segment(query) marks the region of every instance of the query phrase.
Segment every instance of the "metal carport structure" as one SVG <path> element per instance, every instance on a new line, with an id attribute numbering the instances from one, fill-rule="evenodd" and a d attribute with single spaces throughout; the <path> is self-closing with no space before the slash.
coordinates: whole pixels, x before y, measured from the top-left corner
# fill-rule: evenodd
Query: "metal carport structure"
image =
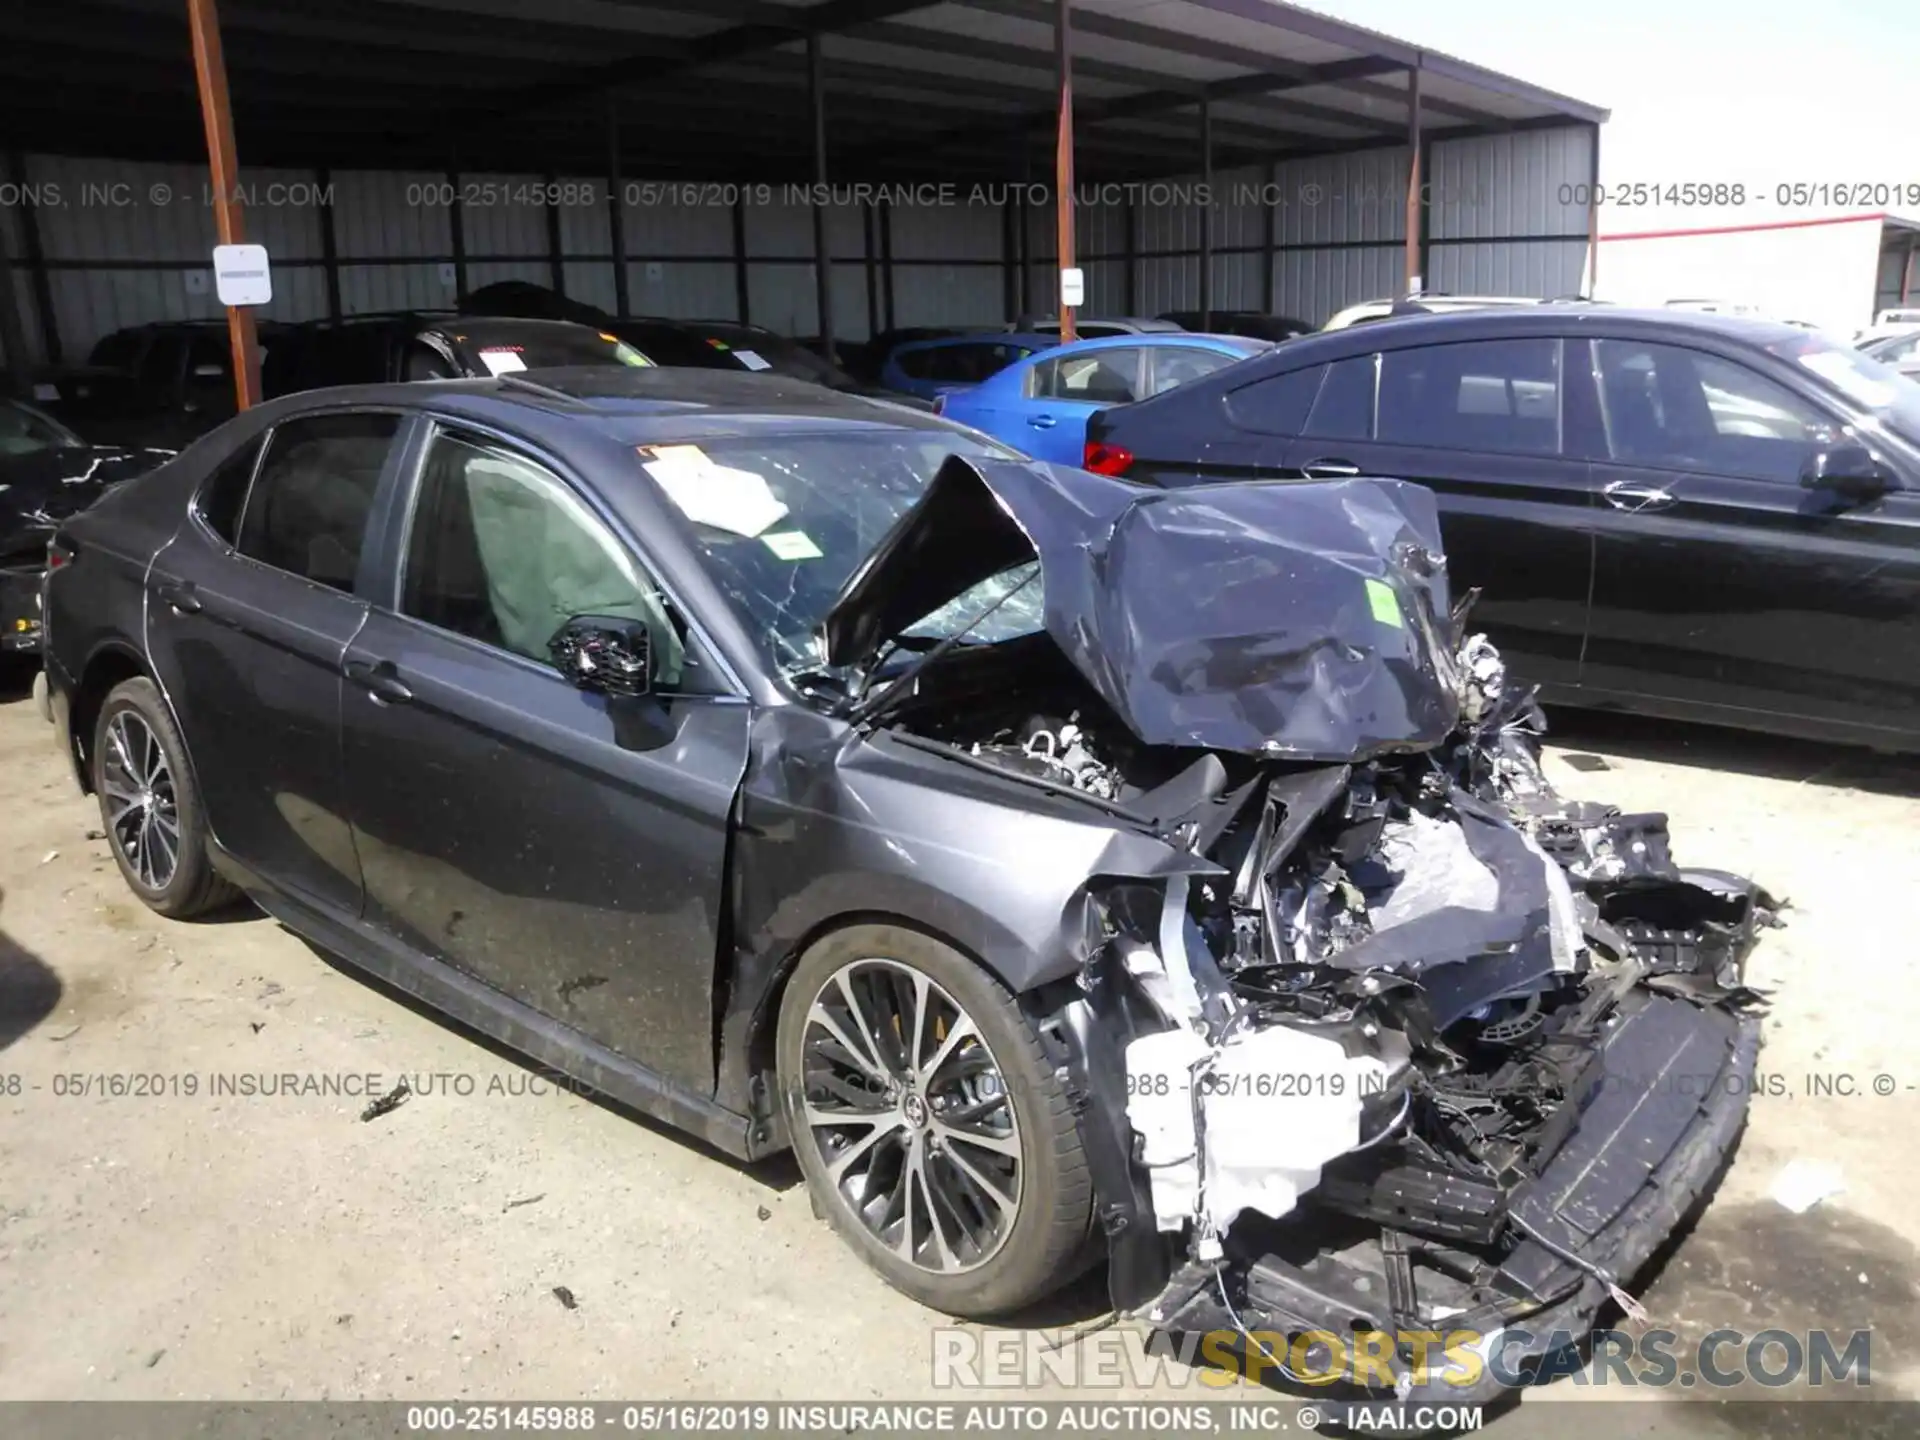
<path id="1" fill-rule="evenodd" d="M 1492 247 L 1560 247 L 1552 276 L 1588 234 L 1601 109 L 1484 68 L 1273 0 L 552 0 L 340 0 L 320 10 L 261 0 L 224 0 L 219 15 L 252 235 L 272 248 L 288 319 L 421 301 L 418 284 L 364 284 L 369 268 L 452 269 L 447 301 L 498 272 L 525 274 L 621 311 L 732 312 L 822 334 L 908 322 L 940 306 L 899 302 L 895 285 L 936 274 L 956 314 L 987 309 L 983 271 L 997 272 L 994 320 L 1051 308 L 1076 219 L 1091 308 L 1273 308 L 1296 293 L 1287 277 L 1363 252 L 1366 264 L 1297 291 L 1320 306 L 1353 285 L 1444 277 L 1455 246 L 1477 252 L 1453 271 L 1489 274 Z M 115 323 L 211 310 L 202 291 L 168 281 L 205 268 L 211 216 L 149 198 L 175 186 L 146 176 L 206 174 L 184 0 L 71 0 L 0 15 L 0 174 L 19 334 L 35 358 L 53 360 Z M 474 180 L 515 177 L 543 203 L 490 205 Z M 260 203 L 266 176 L 325 200 L 273 214 Z M 943 203 L 910 215 L 926 185 L 956 187 Z M 1055 168 L 1065 129 L 1080 199 Z M 561 185 L 597 181 L 598 207 Z M 454 204 L 423 206 L 428 179 Z"/>

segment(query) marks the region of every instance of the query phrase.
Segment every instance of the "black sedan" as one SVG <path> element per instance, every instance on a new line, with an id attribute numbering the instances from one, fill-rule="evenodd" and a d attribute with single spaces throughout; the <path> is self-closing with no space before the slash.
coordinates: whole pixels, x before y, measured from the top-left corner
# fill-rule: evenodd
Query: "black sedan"
<path id="1" fill-rule="evenodd" d="M 175 454 L 171 450 L 92 446 L 43 411 L 22 401 L 0 397 L 0 655 L 37 653 L 41 647 L 40 584 L 46 567 L 48 543 L 60 523 L 93 503 L 114 484 L 155 467 Z"/>
<path id="2" fill-rule="evenodd" d="M 1394 319 L 1294 341 L 1263 357 L 1138 404 L 1106 410 L 1089 423 L 1088 465 L 1168 487 L 1219 481 L 1389 474 L 1436 490 L 1454 580 L 1483 591 L 1477 615 L 1514 667 L 1555 701 L 1910 750 L 1920 745 L 1920 387 L 1857 351 L 1799 327 L 1714 315 L 1567 305 L 1538 305 Z"/>
<path id="3" fill-rule="evenodd" d="M 1107 1252 L 1116 1300 L 1180 1329 L 1403 1330 L 1438 1312 L 1486 1333 L 1527 1316 L 1502 1358 L 1518 1365 L 1626 1284 L 1707 1185 L 1742 1118 L 1760 1031 L 1740 969 L 1770 902 L 1747 882 L 1671 862 L 1663 818 L 1558 803 L 1533 760 L 1530 700 L 1454 621 L 1430 495 L 1389 481 L 1168 493 L 1030 462 L 934 417 L 765 376 L 605 368 L 321 392 L 267 404 L 62 528 L 47 593 L 53 709 L 129 886 L 162 914 L 197 915 L 243 890 L 300 934 L 545 1063 L 747 1159 L 792 1146 L 823 1214 L 876 1271 L 929 1304 L 967 1316 L 1015 1311 Z M 1389 1347 L 1391 1384 L 1469 1398 Z"/>
<path id="4" fill-rule="evenodd" d="M 643 367 L 653 362 L 617 336 L 576 323 L 550 320 L 456 316 L 419 312 L 398 312 L 308 323 L 284 329 L 267 350 L 262 375 L 264 393 L 271 397 L 338 385 L 496 376 L 545 367 L 595 365 Z"/>

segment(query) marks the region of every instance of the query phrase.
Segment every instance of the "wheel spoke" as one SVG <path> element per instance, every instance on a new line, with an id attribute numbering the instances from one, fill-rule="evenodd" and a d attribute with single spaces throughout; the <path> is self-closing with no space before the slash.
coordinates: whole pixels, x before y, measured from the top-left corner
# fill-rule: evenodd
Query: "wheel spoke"
<path id="1" fill-rule="evenodd" d="M 952 1023 L 946 1036 L 930 1061 L 920 1068 L 919 1073 L 922 1083 L 930 1088 L 941 1067 L 966 1040 L 979 1038 L 970 1018 L 962 1011 Z"/>
<path id="2" fill-rule="evenodd" d="M 949 1143 L 949 1149 L 955 1144 L 970 1145 L 1019 1160 L 1021 1149 L 1017 1136 L 959 1127 L 937 1120 L 933 1125 L 934 1132 Z"/>
<path id="3" fill-rule="evenodd" d="M 975 1167 L 954 1147 L 950 1145 L 945 1150 L 945 1157 L 972 1182 L 973 1188 L 983 1194 L 1004 1214 L 1010 1217 L 1017 1204 L 1016 1198 L 1003 1192 L 994 1181 Z"/>
<path id="4" fill-rule="evenodd" d="M 170 830 L 162 816 L 155 814 L 149 828 L 149 842 L 155 849 L 155 884 L 162 885 L 171 881 L 177 862 L 179 848 L 177 831 Z"/>
<path id="5" fill-rule="evenodd" d="M 926 976 L 916 972 L 912 975 L 913 985 L 913 1012 L 906 1044 L 906 1066 L 910 1072 L 917 1073 L 922 1057 L 931 984 Z"/>
<path id="6" fill-rule="evenodd" d="M 843 970 L 836 978 L 838 987 L 854 1027 L 863 1042 L 863 1052 L 876 1074 L 887 1075 L 888 1068 L 880 1051 L 876 1032 L 868 1021 L 865 1011 L 854 992 L 848 971 Z"/>
<path id="7" fill-rule="evenodd" d="M 884 1086 L 890 1078 L 861 1047 L 856 1045 L 836 1019 L 816 1000 L 809 1012 L 808 1020 L 810 1025 L 817 1025 L 828 1033 L 851 1064 Z"/>
<path id="8" fill-rule="evenodd" d="M 925 1205 L 928 1225 L 942 1272 L 958 1270 L 961 1265 L 947 1238 L 941 1219 L 942 1197 L 928 1170 L 924 1150 L 917 1154 L 914 1172 Z"/>
<path id="9" fill-rule="evenodd" d="M 863 1123 L 872 1126 L 867 1134 L 835 1151 L 823 1151 L 831 1178 L 837 1186 L 849 1168 L 863 1156 L 869 1154 L 879 1141 L 902 1130 L 905 1123 L 896 1112 L 870 1119 L 818 1111 L 809 1104 L 806 1108 L 806 1116 L 811 1127 L 840 1126 Z"/>

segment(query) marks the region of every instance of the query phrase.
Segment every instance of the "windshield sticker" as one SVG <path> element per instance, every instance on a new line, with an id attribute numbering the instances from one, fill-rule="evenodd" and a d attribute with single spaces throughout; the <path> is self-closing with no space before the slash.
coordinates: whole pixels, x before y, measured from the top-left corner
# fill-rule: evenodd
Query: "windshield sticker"
<path id="1" fill-rule="evenodd" d="M 749 538 L 760 536 L 789 513 L 789 507 L 775 497 L 765 478 L 754 472 L 718 465 L 697 445 L 670 445 L 639 448 L 645 469 L 689 521 Z"/>
<path id="2" fill-rule="evenodd" d="M 771 363 L 755 351 L 744 349 L 740 349 L 733 352 L 736 358 L 750 370 L 759 371 L 767 370 L 772 368 Z"/>
<path id="3" fill-rule="evenodd" d="M 527 366 L 523 356 L 515 350 L 507 349 L 482 349 L 479 353 L 479 357 L 489 374 L 496 377 L 504 374 L 526 370 Z"/>
<path id="4" fill-rule="evenodd" d="M 1868 408 L 1878 410 L 1891 405 L 1897 397 L 1897 391 L 1892 381 L 1884 381 L 1862 371 L 1852 356 L 1831 350 L 1821 350 L 1803 354 L 1798 357 L 1801 364 L 1838 388 L 1847 395 Z"/>
<path id="5" fill-rule="evenodd" d="M 823 553 L 809 535 L 802 531 L 784 531 L 763 534 L 760 538 L 779 559 L 795 562 L 822 557 Z"/>
<path id="6" fill-rule="evenodd" d="M 1378 579 L 1367 578 L 1365 584 L 1371 614 L 1377 622 L 1399 629 L 1405 628 L 1397 596 L 1390 585 Z"/>

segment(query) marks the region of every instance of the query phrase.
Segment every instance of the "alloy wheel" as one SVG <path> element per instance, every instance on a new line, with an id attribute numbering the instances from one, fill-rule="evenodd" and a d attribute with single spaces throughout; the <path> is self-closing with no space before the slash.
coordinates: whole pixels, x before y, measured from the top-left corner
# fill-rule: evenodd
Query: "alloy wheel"
<path id="1" fill-rule="evenodd" d="M 159 738 L 137 711 L 123 710 L 113 715 L 107 726 L 102 786 L 107 803 L 108 836 L 129 871 L 150 891 L 164 890 L 177 872 L 182 842 L 174 778 Z"/>
<path id="2" fill-rule="evenodd" d="M 820 987 L 807 1012 L 802 1041 L 800 1116 L 838 1197 L 878 1243 L 916 1268 L 942 1274 L 962 1273 L 988 1262 L 1005 1241 L 1019 1212 L 1023 1181 L 1019 1124 L 1002 1069 L 969 1014 L 948 991 L 920 971 L 890 959 L 860 959 L 841 967 Z"/>

